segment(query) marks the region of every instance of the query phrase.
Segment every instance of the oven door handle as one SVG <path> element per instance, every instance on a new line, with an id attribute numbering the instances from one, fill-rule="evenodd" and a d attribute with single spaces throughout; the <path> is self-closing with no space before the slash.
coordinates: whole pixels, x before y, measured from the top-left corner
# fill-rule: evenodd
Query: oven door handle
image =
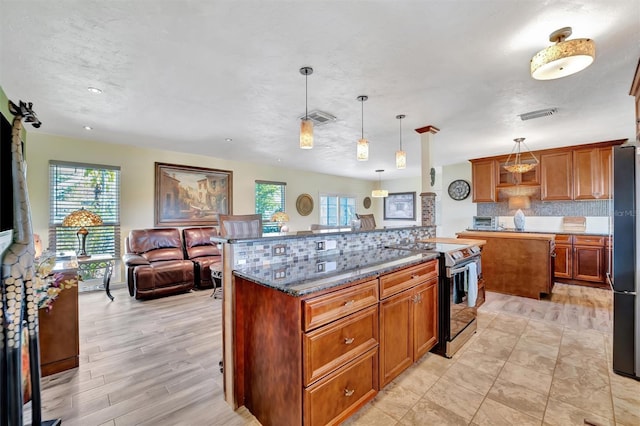
<path id="1" fill-rule="evenodd" d="M 467 271 L 468 271 L 469 266 L 468 265 L 464 265 L 466 266 L 460 268 L 452 269 L 449 270 L 447 275 L 450 277 L 457 274 Z"/>

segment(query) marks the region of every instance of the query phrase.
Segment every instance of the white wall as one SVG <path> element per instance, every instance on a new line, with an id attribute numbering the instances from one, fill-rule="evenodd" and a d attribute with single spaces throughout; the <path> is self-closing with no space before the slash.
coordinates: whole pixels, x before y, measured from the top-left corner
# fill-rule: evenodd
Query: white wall
<path id="1" fill-rule="evenodd" d="M 357 213 L 381 212 L 375 218 L 382 218 L 382 200 L 373 198 L 371 208 L 367 210 L 362 206 L 364 197 L 369 196 L 377 181 L 369 181 L 233 161 L 198 155 L 81 140 L 30 132 L 28 138 L 26 158 L 28 163 L 28 184 L 34 232 L 41 235 L 44 247 L 48 247 L 49 200 L 48 161 L 53 160 L 121 166 L 121 226 L 123 240 L 131 229 L 154 227 L 154 184 L 155 162 L 213 168 L 233 171 L 233 214 L 253 214 L 255 210 L 254 196 L 255 192 L 255 180 L 270 180 L 286 182 L 286 210 L 290 217 L 289 227 L 291 231 L 306 230 L 313 223 L 319 223 L 318 193 L 323 192 L 356 195 Z M 295 205 L 297 197 L 305 192 L 312 196 L 315 204 L 311 214 L 303 217 L 297 213 Z"/>
<path id="2" fill-rule="evenodd" d="M 438 218 L 438 224 L 437 235 L 444 237 L 455 237 L 455 232 L 460 232 L 472 226 L 472 219 L 476 214 L 477 211 L 476 204 L 472 203 L 472 195 L 461 201 L 456 201 L 450 198 L 447 192 L 449 184 L 455 180 L 459 179 L 463 179 L 467 181 L 471 184 L 471 163 L 465 162 L 452 165 L 443 166 L 442 179 L 443 179 L 442 192 L 440 199 L 441 210 L 441 214 Z"/>

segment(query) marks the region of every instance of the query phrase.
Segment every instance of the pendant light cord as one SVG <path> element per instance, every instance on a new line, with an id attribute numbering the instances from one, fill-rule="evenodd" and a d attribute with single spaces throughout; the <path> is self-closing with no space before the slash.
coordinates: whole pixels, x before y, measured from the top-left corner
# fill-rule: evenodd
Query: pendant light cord
<path id="1" fill-rule="evenodd" d="M 308 120 L 308 73 L 305 73 L 305 120 Z"/>
<path id="2" fill-rule="evenodd" d="M 402 118 L 399 119 L 400 133 L 400 151 L 402 151 L 402 128 L 401 121 L 402 123 Z"/>
<path id="3" fill-rule="evenodd" d="M 364 139 L 364 134 L 363 130 L 364 126 L 364 117 L 363 113 L 364 99 L 362 99 L 361 102 L 361 139 Z"/>

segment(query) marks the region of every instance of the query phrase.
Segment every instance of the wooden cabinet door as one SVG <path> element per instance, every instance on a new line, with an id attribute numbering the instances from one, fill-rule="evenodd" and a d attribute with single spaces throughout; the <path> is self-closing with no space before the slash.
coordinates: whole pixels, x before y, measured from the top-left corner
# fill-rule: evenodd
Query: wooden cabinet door
<path id="1" fill-rule="evenodd" d="M 573 188 L 575 200 L 596 199 L 606 199 L 611 198 L 610 181 L 611 183 L 611 171 L 612 147 L 606 147 L 604 148 L 590 148 L 580 149 L 573 151 Z"/>
<path id="2" fill-rule="evenodd" d="M 556 244 L 555 249 L 556 256 L 555 259 L 555 267 L 554 276 L 557 278 L 563 278 L 572 279 L 572 259 L 573 255 L 572 250 L 572 245 L 560 244 Z"/>
<path id="3" fill-rule="evenodd" d="M 599 190 L 601 194 L 599 198 L 602 199 L 612 199 L 612 174 L 613 170 L 612 165 L 612 157 L 613 151 L 612 147 L 598 148 L 598 160 L 600 168 L 599 172 L 600 186 Z"/>
<path id="4" fill-rule="evenodd" d="M 540 159 L 541 177 L 541 200 L 571 200 L 573 196 L 572 163 L 572 155 L 571 151 L 542 154 Z"/>
<path id="5" fill-rule="evenodd" d="M 573 279 L 600 283 L 604 283 L 604 277 L 603 275 L 604 267 L 603 263 L 604 259 L 604 248 L 595 246 L 574 246 L 573 261 L 574 259 L 574 270 Z"/>
<path id="6" fill-rule="evenodd" d="M 472 202 L 495 202 L 496 198 L 496 167 L 494 159 L 487 160 L 473 161 L 472 164 Z"/>
<path id="7" fill-rule="evenodd" d="M 379 348 L 380 388 L 382 388 L 413 363 L 413 290 L 407 290 L 380 302 L 380 343 Z"/>
<path id="8" fill-rule="evenodd" d="M 414 360 L 418 360 L 421 357 L 436 345 L 438 340 L 437 327 L 437 315 L 438 317 L 437 306 L 438 293 L 437 278 L 431 281 L 416 287 L 414 291 L 414 331 L 413 335 L 414 343 Z"/>

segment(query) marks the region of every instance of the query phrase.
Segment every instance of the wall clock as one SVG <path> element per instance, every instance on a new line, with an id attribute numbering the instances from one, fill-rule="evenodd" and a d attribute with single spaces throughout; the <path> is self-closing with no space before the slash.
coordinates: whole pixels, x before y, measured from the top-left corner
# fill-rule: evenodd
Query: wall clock
<path id="1" fill-rule="evenodd" d="M 448 187 L 448 193 L 451 198 L 458 201 L 466 199 L 470 193 L 470 184 L 464 180 L 461 179 L 457 180 L 453 180 Z"/>

